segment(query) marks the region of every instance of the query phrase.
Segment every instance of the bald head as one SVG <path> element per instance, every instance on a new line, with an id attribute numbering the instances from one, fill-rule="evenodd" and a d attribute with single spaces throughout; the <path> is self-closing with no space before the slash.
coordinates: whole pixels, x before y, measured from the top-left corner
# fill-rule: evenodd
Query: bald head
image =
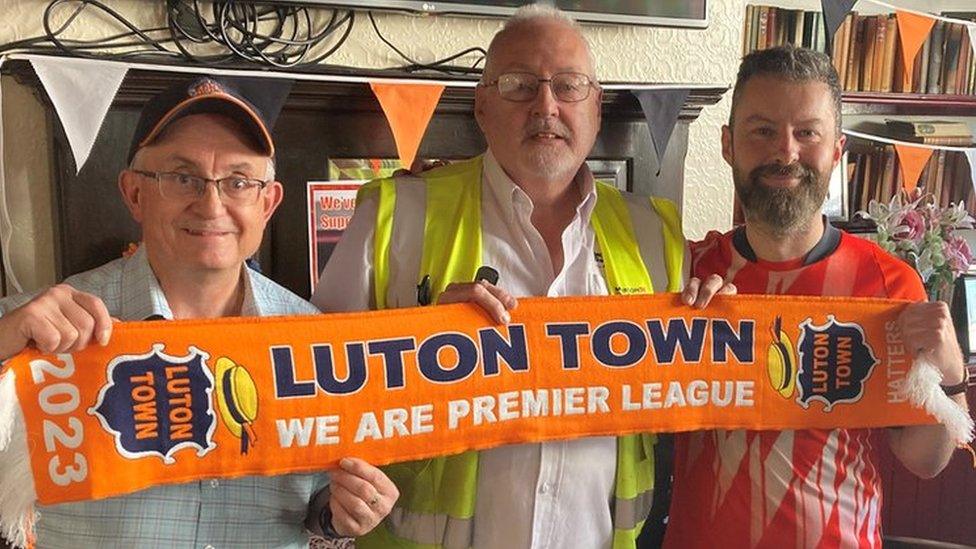
<path id="1" fill-rule="evenodd" d="M 592 53 L 579 25 L 567 14 L 551 6 L 543 4 L 530 4 L 519 8 L 505 23 L 502 29 L 493 37 L 487 52 L 483 80 L 489 80 L 498 75 L 500 51 L 520 43 L 524 35 L 558 36 L 565 37 L 569 35 L 574 40 L 578 40 L 585 58 L 579 61 L 586 67 L 585 74 L 595 79 L 595 63 Z"/>

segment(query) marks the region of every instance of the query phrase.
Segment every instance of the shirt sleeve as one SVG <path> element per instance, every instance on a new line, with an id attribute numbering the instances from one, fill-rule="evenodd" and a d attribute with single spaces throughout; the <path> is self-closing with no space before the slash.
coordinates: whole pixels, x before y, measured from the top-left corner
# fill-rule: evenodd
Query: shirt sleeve
<path id="1" fill-rule="evenodd" d="M 883 276 L 887 297 L 893 299 L 903 299 L 918 302 L 927 301 L 927 295 L 920 277 L 917 272 L 906 263 L 882 251 L 875 251 L 876 259 Z"/>
<path id="2" fill-rule="evenodd" d="M 323 312 L 349 312 L 369 310 L 373 307 L 373 244 L 378 203 L 374 196 L 368 196 L 357 205 L 351 220 L 322 273 L 310 301 Z"/>

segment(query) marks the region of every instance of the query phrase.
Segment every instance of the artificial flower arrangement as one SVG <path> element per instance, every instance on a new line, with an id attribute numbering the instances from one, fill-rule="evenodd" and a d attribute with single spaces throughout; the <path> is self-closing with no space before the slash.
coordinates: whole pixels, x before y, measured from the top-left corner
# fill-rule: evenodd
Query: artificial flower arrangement
<path id="1" fill-rule="evenodd" d="M 951 295 L 952 284 L 958 276 L 968 270 L 973 259 L 972 252 L 964 237 L 958 233 L 958 229 L 972 229 L 976 220 L 966 211 L 962 202 L 957 205 L 951 204 L 947 207 L 940 207 L 931 195 L 916 190 L 912 193 L 897 193 L 887 204 L 871 199 L 867 211 L 856 212 L 864 218 L 874 220 L 877 226 L 877 243 L 887 251 L 905 260 L 919 273 L 930 298 Z"/>
<path id="2" fill-rule="evenodd" d="M 963 203 L 940 207 L 932 196 L 916 190 L 912 193 L 897 193 L 887 204 L 871 199 L 867 211 L 856 212 L 864 218 L 874 220 L 877 225 L 877 242 L 882 248 L 908 262 L 920 275 L 930 300 L 940 299 L 949 303 L 954 280 L 968 270 L 973 258 L 972 253 L 964 237 L 958 233 L 958 229 L 972 229 L 975 220 L 965 209 Z M 974 423 L 968 412 L 949 398 L 940 388 L 942 373 L 923 355 L 918 355 L 901 386 L 900 391 L 910 402 L 924 409 L 946 427 L 958 445 L 967 446 L 973 439 Z"/>

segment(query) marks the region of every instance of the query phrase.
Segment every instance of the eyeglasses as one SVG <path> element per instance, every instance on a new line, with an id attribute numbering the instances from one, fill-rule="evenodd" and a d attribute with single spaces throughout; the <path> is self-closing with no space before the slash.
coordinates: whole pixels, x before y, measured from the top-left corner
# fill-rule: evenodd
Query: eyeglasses
<path id="1" fill-rule="evenodd" d="M 499 94 L 503 99 L 515 102 L 527 102 L 533 100 L 537 95 L 541 83 L 548 83 L 555 97 L 561 102 L 578 102 L 586 99 L 589 95 L 591 88 L 600 88 L 590 77 L 584 74 L 571 72 L 557 73 L 547 79 L 539 78 L 536 74 L 521 72 L 512 72 L 499 75 L 495 80 L 479 84 L 486 87 L 497 86 Z"/>
<path id="2" fill-rule="evenodd" d="M 210 179 L 177 172 L 154 172 L 139 170 L 130 171 L 157 181 L 160 193 L 164 198 L 172 200 L 193 200 L 204 196 L 209 183 L 214 183 L 219 194 L 226 203 L 232 203 L 238 205 L 251 205 L 256 202 L 262 189 L 268 185 L 267 181 L 239 176 L 233 176 L 217 179 Z"/>

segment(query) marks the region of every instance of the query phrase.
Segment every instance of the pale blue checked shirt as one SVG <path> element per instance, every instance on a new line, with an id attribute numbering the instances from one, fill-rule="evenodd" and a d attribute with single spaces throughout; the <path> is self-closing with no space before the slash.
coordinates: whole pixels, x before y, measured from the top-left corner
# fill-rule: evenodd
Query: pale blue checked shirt
<path id="1" fill-rule="evenodd" d="M 303 548 L 308 546 L 309 538 L 303 524 L 311 497 L 329 481 L 327 475 L 323 473 L 269 477 L 250 477 L 230 480 L 218 479 L 159 487 L 116 498 L 39 507 L 36 529 L 38 548 L 118 547 L 135 548 L 270 548 L 274 547 Z M 101 297 L 111 315 L 122 320 L 172 319 L 172 313 L 142 248 L 133 255 L 68 278 L 65 282 L 75 288 Z M 289 291 L 250 269 L 244 268 L 245 294 L 241 316 L 271 316 L 295 314 L 317 314 L 318 310 Z M 0 314 L 4 314 L 30 300 L 34 294 L 21 294 L 0 300 Z"/>

